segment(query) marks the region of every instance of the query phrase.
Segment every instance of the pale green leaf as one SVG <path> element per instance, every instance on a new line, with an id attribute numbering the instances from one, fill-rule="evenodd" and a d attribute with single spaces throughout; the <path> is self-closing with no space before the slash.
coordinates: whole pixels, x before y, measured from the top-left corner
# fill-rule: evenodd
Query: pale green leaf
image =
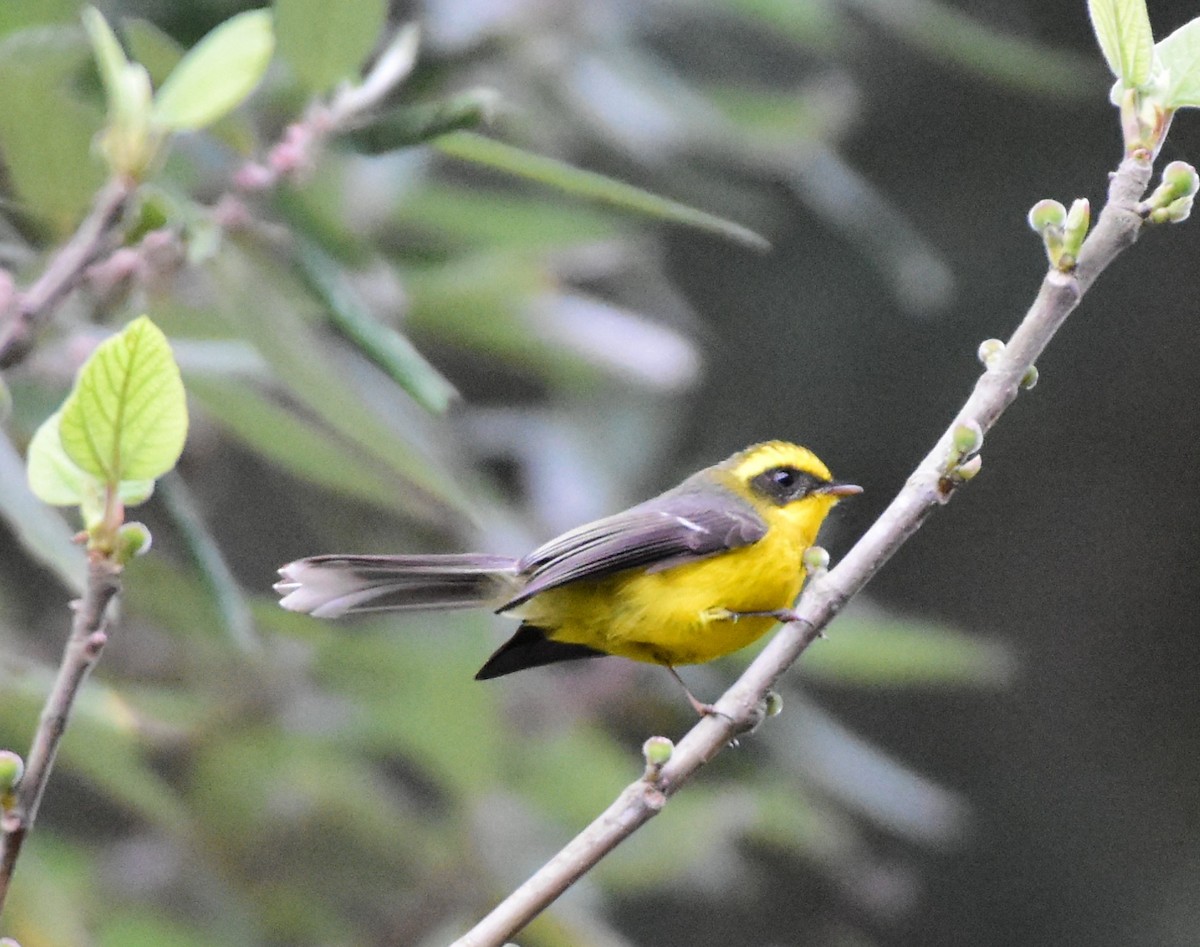
<path id="1" fill-rule="evenodd" d="M 274 42 L 270 11 L 253 10 L 236 15 L 215 28 L 187 53 L 159 90 L 154 102 L 154 118 L 164 126 L 176 130 L 195 130 L 215 122 L 239 105 L 258 84 L 271 58 Z"/>
<path id="2" fill-rule="evenodd" d="M 108 99 L 110 103 L 117 99 L 120 93 L 121 79 L 129 64 L 128 60 L 118 39 L 105 18 L 95 7 L 84 7 L 81 15 L 85 29 L 91 42 L 98 71 Z"/>
<path id="3" fill-rule="evenodd" d="M 577 197 L 705 231 L 760 250 L 769 249 L 770 245 L 763 237 L 745 227 L 706 212 L 613 179 L 601 174 L 577 168 L 565 163 L 469 132 L 457 132 L 437 139 L 433 143 L 441 152 L 456 158 L 489 167 L 552 187 Z"/>
<path id="4" fill-rule="evenodd" d="M 81 504 L 89 487 L 87 480 L 93 480 L 69 458 L 62 446 L 59 434 L 61 411 L 52 415 L 38 428 L 30 442 L 27 454 L 27 476 L 29 485 L 35 496 L 44 503 L 54 506 L 72 506 Z"/>
<path id="5" fill-rule="evenodd" d="M 387 7 L 385 0 L 355 0 L 351 2 L 329 3 L 324 0 L 275 0 L 274 8 L 277 39 L 280 53 L 301 83 L 313 94 L 326 93 L 342 80 L 358 78 L 364 60 L 373 49 L 386 21 Z"/>
<path id="6" fill-rule="evenodd" d="M 12 533 L 29 554 L 55 573 L 66 586 L 76 593 L 82 592 L 85 561 L 83 548 L 72 541 L 73 532 L 60 515 L 49 509 L 31 489 L 22 473 L 22 462 L 11 442 L 0 432 L 0 482 L 5 486 L 0 491 L 0 515 L 7 523 Z"/>
<path id="7" fill-rule="evenodd" d="M 1200 107 L 1200 18 L 1192 20 L 1169 35 L 1158 44 L 1156 49 L 1166 80 L 1166 89 L 1164 93 L 1164 104 L 1166 108 Z"/>
<path id="8" fill-rule="evenodd" d="M 180 375 L 166 338 L 150 320 L 143 316 L 130 323 L 122 332 L 101 344 L 81 369 L 74 388 L 63 408 L 60 429 L 61 444 L 73 462 L 106 484 L 115 485 L 124 480 L 153 480 L 172 468 L 182 451 L 187 431 L 186 399 Z"/>
<path id="9" fill-rule="evenodd" d="M 94 506 L 102 503 L 103 487 L 99 480 L 76 465 L 63 448 L 60 434 L 61 410 L 48 418 L 37 430 L 29 445 L 27 456 L 27 477 L 30 488 L 42 502 L 54 506 Z M 153 494 L 154 479 L 121 480 L 118 493 L 125 506 L 134 506 L 143 502 Z"/>
<path id="10" fill-rule="evenodd" d="M 1136 88 L 1146 83 L 1150 77 L 1153 60 L 1153 38 L 1145 0 L 1088 0 L 1089 11 L 1100 48 L 1113 74 L 1129 88 Z"/>

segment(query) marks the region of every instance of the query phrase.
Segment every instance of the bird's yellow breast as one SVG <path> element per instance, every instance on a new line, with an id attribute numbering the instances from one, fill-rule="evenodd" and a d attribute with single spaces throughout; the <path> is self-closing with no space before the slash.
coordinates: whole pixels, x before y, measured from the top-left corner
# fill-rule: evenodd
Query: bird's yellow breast
<path id="1" fill-rule="evenodd" d="M 655 572 L 635 569 L 598 579 L 580 581 L 543 592 L 521 607 L 519 614 L 555 640 L 586 645 L 608 653 L 646 662 L 673 665 L 703 663 L 745 647 L 766 633 L 777 621 L 770 616 L 729 617 L 731 613 L 779 611 L 793 605 L 803 582 L 802 554 L 812 545 L 822 520 L 836 501 L 835 497 L 813 496 L 787 507 L 769 507 L 758 511 L 768 523 L 767 533 L 756 543 Z"/>

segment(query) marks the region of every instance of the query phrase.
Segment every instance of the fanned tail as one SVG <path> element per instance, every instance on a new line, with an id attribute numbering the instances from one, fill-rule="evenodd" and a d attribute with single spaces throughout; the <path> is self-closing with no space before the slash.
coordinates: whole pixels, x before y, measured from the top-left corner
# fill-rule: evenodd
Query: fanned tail
<path id="1" fill-rule="evenodd" d="M 512 594 L 516 587 L 517 563 L 513 558 L 481 554 L 439 555 L 323 555 L 297 560 L 279 569 L 282 580 L 273 586 L 282 597 L 280 605 L 288 610 L 307 613 L 323 618 L 334 618 L 348 613 L 393 610 L 453 609 L 496 604 Z"/>

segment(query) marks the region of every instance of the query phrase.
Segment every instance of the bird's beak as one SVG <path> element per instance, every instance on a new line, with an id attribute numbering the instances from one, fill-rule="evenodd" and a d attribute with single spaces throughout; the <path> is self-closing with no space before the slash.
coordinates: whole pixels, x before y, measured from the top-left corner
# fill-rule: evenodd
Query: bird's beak
<path id="1" fill-rule="evenodd" d="M 863 492 L 863 487 L 854 484 L 833 482 L 819 487 L 815 492 L 834 496 L 839 498 L 851 496 L 859 494 Z"/>

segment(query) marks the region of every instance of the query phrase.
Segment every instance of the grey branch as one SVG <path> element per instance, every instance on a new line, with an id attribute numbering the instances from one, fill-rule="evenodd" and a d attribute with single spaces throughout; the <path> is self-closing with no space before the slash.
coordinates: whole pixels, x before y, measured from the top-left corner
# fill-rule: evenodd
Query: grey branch
<path id="1" fill-rule="evenodd" d="M 91 210 L 72 236 L 55 254 L 42 274 L 32 286 L 15 296 L 8 312 L 0 314 L 0 368 L 8 367 L 22 359 L 32 347 L 34 334 L 82 279 L 88 266 L 109 251 L 116 227 L 137 185 L 130 180 L 115 178 L 99 191 Z"/>
<path id="2" fill-rule="evenodd" d="M 892 502 L 835 568 L 811 581 L 797 605 L 797 620 L 783 627 L 740 678 L 714 705 L 720 716 L 705 717 L 683 738 L 652 784 L 644 779 L 632 783 L 600 816 L 452 947 L 499 947 L 552 902 L 618 844 L 658 813 L 673 793 L 738 734 L 750 728 L 760 717 L 759 707 L 773 684 L 820 634 L 822 630 L 919 527 L 931 512 L 945 503 L 960 485 L 952 478 L 954 430 L 973 420 L 985 433 L 1017 397 L 1022 379 L 1100 273 L 1123 251 L 1136 241 L 1144 222 L 1135 207 L 1149 184 L 1153 164 L 1144 154 L 1126 157 L 1110 181 L 1107 203 L 1080 252 L 1075 270 L 1066 274 L 1053 268 L 1046 276 L 1036 298 L 999 357 L 990 363 L 959 413 Z"/>
<path id="3" fill-rule="evenodd" d="M 33 826 L 58 748 L 80 688 L 98 660 L 106 642 L 109 606 L 120 590 L 120 567 L 103 557 L 93 554 L 89 558 L 88 578 L 84 598 L 72 603 L 74 611 L 72 627 L 55 682 L 44 706 L 26 762 L 24 775 L 17 789 L 15 804 L 0 817 L 0 911 L 4 904 L 17 860 L 23 844 Z"/>

